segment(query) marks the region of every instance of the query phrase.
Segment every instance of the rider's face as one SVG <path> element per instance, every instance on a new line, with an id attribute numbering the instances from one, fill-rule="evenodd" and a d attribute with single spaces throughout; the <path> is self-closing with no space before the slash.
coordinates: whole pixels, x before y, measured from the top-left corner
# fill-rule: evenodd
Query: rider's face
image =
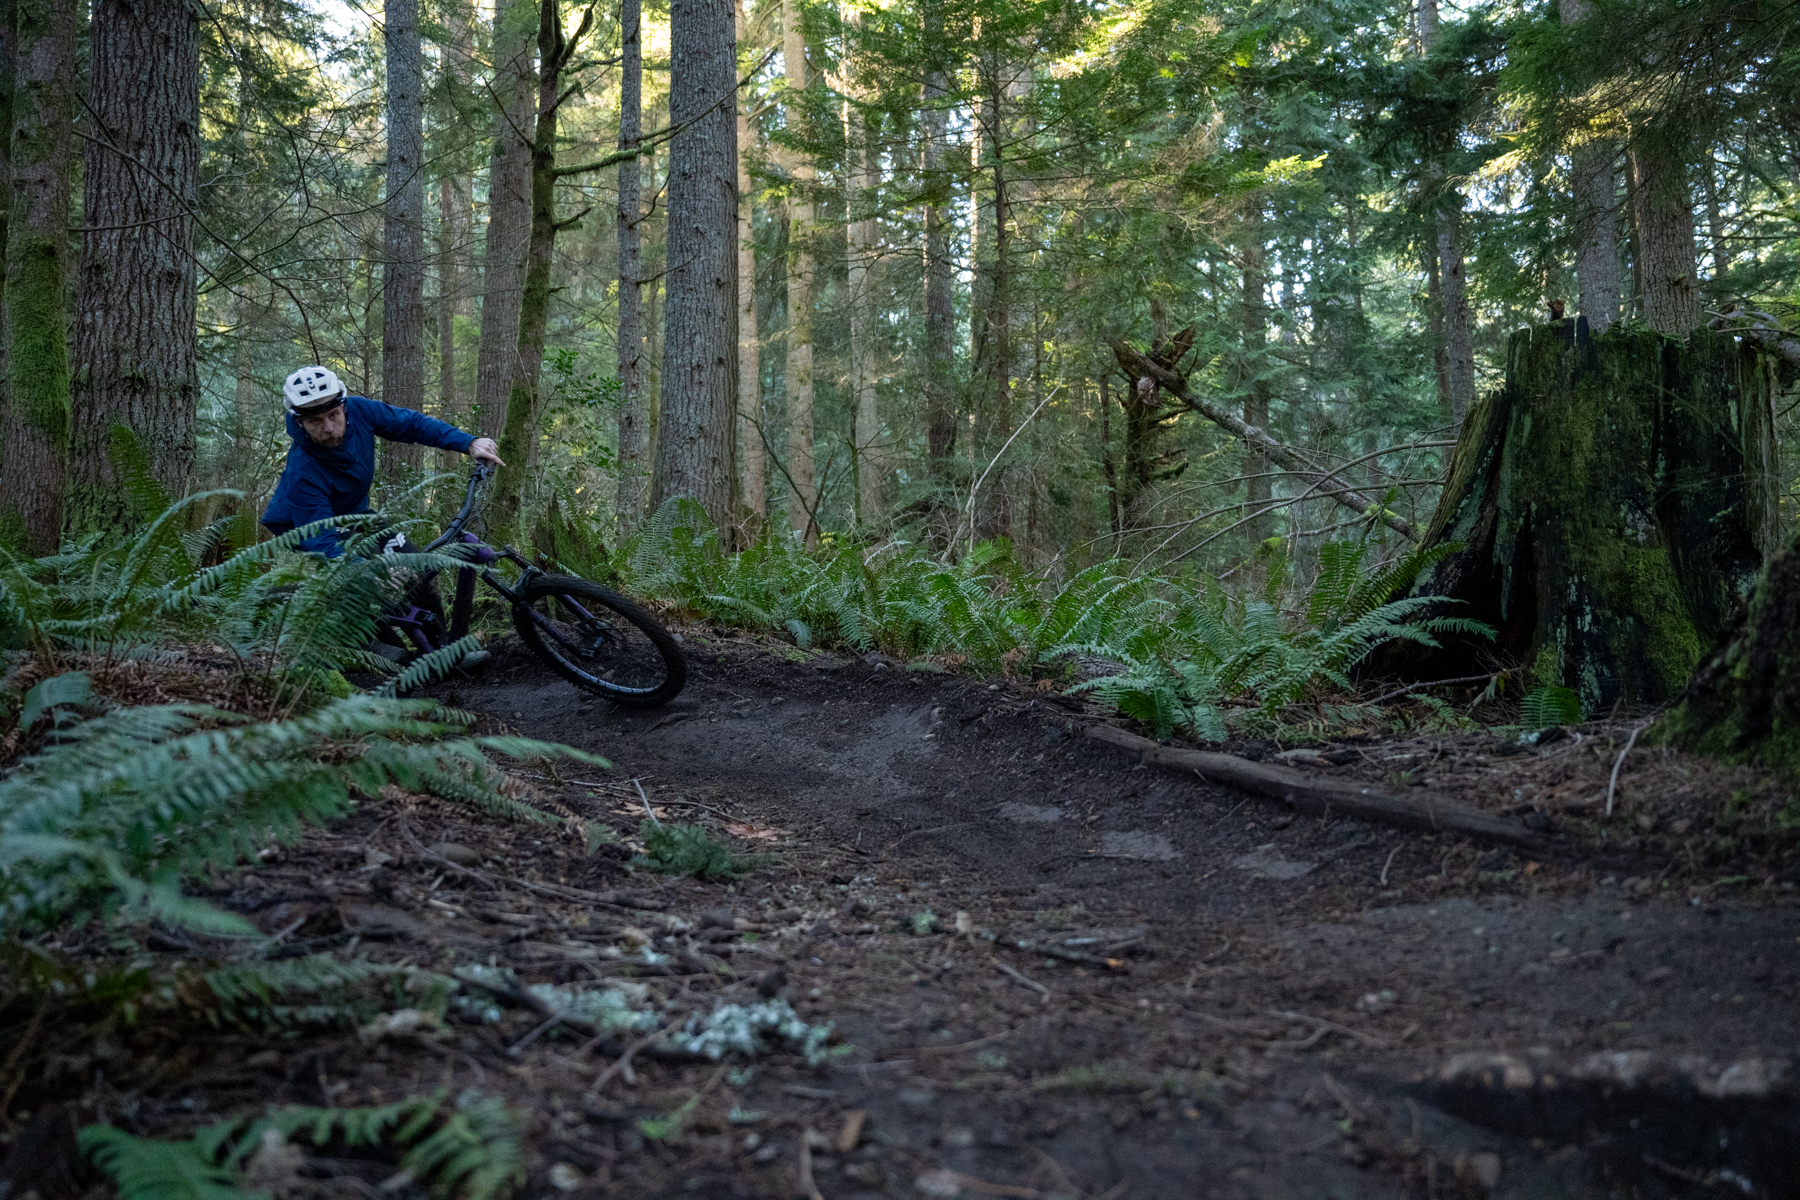
<path id="1" fill-rule="evenodd" d="M 297 416 L 298 421 L 309 439 L 315 444 L 325 448 L 336 448 L 342 444 L 346 433 L 345 405 L 339 404 L 323 414 Z"/>

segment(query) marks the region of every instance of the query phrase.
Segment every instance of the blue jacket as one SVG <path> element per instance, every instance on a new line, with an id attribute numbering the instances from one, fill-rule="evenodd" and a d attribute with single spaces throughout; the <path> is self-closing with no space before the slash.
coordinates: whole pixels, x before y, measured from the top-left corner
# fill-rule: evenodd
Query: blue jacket
<path id="1" fill-rule="evenodd" d="M 325 518 L 369 512 L 368 496 L 375 465 L 375 437 L 466 453 L 475 436 L 416 411 L 392 406 L 353 394 L 345 399 L 346 433 L 341 446 L 331 450 L 312 443 L 292 414 L 286 418 L 291 443 L 281 479 L 260 521 L 276 535 Z M 302 541 L 300 548 L 335 556 L 341 553 L 341 533 L 334 531 Z"/>

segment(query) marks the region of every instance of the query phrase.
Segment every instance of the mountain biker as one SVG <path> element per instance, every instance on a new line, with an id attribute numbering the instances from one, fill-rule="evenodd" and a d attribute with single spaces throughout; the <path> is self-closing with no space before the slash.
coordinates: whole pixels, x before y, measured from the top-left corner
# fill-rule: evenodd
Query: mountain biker
<path id="1" fill-rule="evenodd" d="M 368 497 L 374 471 L 375 438 L 466 453 L 479 462 L 502 466 L 494 440 L 475 436 L 414 410 L 394 407 L 359 395 L 351 395 L 332 370 L 315 364 L 293 372 L 284 382 L 283 401 L 290 444 L 282 475 L 260 522 L 275 535 L 315 521 L 370 512 Z M 343 553 L 343 531 L 329 530 L 301 541 L 299 548 L 335 557 Z M 383 549 L 390 554 L 417 550 L 399 534 Z M 432 594 L 425 606 L 434 608 L 435 582 L 428 580 Z"/>

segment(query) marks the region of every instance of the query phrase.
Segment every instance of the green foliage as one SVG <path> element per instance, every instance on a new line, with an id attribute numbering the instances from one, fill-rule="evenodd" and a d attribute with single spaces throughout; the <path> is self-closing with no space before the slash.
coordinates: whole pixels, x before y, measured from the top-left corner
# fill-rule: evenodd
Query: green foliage
<path id="1" fill-rule="evenodd" d="M 697 824 L 665 823 L 650 819 L 640 824 L 639 835 L 644 845 L 644 854 L 634 860 L 635 864 L 660 873 L 692 876 L 703 881 L 729 882 L 743 875 L 753 864 L 735 853 L 727 843 L 713 837 Z"/>
<path id="2" fill-rule="evenodd" d="M 0 782 L 0 929 L 12 933 L 102 914 L 128 920 L 156 919 L 218 935 L 251 935 L 249 923 L 180 895 L 180 882 L 210 867 L 229 869 L 268 845 L 294 842 L 303 827 L 347 813 L 356 794 L 372 795 L 389 783 L 463 802 L 513 819 L 550 819 L 501 795 L 487 752 L 523 757 L 558 754 L 597 761 L 576 751 L 526 739 L 465 736 L 470 717 L 429 703 L 357 695 L 290 718 L 262 722 L 199 705 L 126 707 L 64 728 L 41 751 L 19 762 Z"/>
<path id="3" fill-rule="evenodd" d="M 441 1017 L 456 981 L 421 968 L 342 960 L 330 954 L 316 954 L 294 959 L 242 962 L 210 970 L 203 978 L 211 1000 L 207 1015 L 216 1023 L 262 1028 L 275 1028 L 366 1023 L 384 1010 L 398 1005 L 420 1009 Z"/>
<path id="4" fill-rule="evenodd" d="M 120 1200 L 244 1200 L 245 1167 L 260 1148 L 269 1143 L 307 1139 L 316 1147 L 340 1145 L 348 1149 L 389 1145 L 405 1148 L 398 1165 L 421 1184 L 432 1185 L 462 1200 L 494 1200 L 524 1181 L 520 1123 L 501 1100 L 469 1090 L 449 1104 L 444 1095 L 413 1097 L 389 1105 L 352 1109 L 285 1107 L 260 1118 L 233 1118 L 205 1127 L 183 1142 L 139 1138 L 104 1124 L 82 1129 L 79 1145 L 118 1185 Z"/>
<path id="5" fill-rule="evenodd" d="M 1583 718 L 1582 707 L 1578 693 L 1574 689 L 1562 686 L 1541 686 L 1532 689 L 1522 699 L 1520 705 L 1520 724 L 1530 729 L 1541 729 L 1554 726 L 1578 724 Z"/>

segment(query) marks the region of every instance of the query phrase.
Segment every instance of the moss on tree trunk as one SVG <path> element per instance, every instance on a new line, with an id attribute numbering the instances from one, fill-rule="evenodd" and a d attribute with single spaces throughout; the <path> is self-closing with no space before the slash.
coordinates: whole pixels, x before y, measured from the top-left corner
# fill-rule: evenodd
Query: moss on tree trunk
<path id="1" fill-rule="evenodd" d="M 1684 343 L 1641 328 L 1617 328 L 1592 338 L 1567 319 L 1518 332 L 1509 343 L 1506 384 L 1471 407 L 1452 459 L 1449 478 L 1425 543 L 1458 542 L 1463 547 L 1420 578 L 1415 592 L 1461 599 L 1456 613 L 1485 620 L 1500 632 L 1496 642 L 1454 641 L 1435 651 L 1403 647 L 1391 651 L 1375 667 L 1419 678 L 1463 677 L 1495 662 L 1528 667 L 1529 683 L 1574 687 L 1587 711 L 1660 702 L 1679 694 L 1702 656 L 1718 642 L 1774 540 L 1772 480 L 1772 363 L 1727 335 L 1699 329 Z"/>
<path id="2" fill-rule="evenodd" d="M 1800 537 L 1773 559 L 1737 624 L 1723 644 L 1696 673 L 1682 699 L 1652 732 L 1652 739 L 1734 763 L 1749 763 L 1800 774 Z"/>

